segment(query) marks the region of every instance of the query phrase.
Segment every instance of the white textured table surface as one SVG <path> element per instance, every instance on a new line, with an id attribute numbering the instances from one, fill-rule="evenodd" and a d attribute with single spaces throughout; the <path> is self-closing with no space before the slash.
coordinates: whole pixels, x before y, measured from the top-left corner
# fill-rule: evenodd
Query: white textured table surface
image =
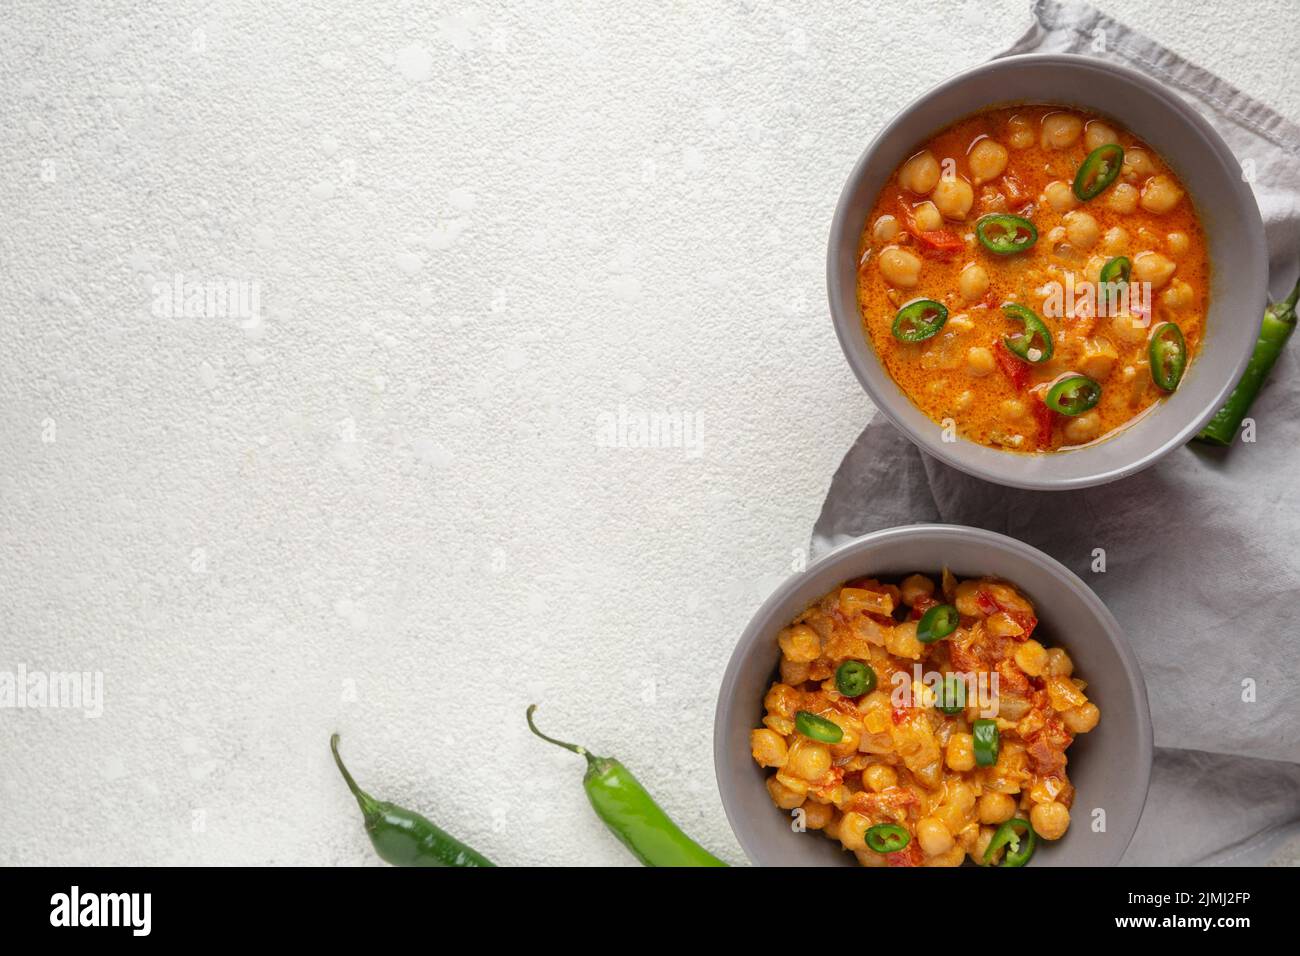
<path id="1" fill-rule="evenodd" d="M 543 727 L 628 762 L 684 827 L 732 862 L 741 861 L 715 793 L 710 740 L 715 687 L 736 633 L 804 548 L 831 474 L 871 411 L 836 347 L 824 306 L 824 237 L 845 173 L 877 126 L 936 80 L 1006 47 L 1030 22 L 1026 3 L 923 0 L 854 12 L 848 4 L 676 3 L 640 10 L 343 4 L 181 3 L 144 11 L 122 0 L 58 14 L 42 1 L 6 5 L 0 29 L 0 671 L 103 673 L 102 717 L 61 709 L 0 709 L 0 863 L 371 863 L 356 809 L 328 758 L 327 735 L 339 729 L 354 773 L 374 793 L 422 810 L 502 863 L 621 864 L 631 860 L 587 809 L 578 761 L 527 736 L 522 710 L 538 700 Z M 1104 2 L 1101 6 L 1299 121 L 1291 4 L 1277 0 L 1248 7 Z M 159 317 L 155 284 L 185 280 L 254 282 L 261 319 Z M 602 447 L 608 420 L 667 411 L 698 427 L 698 449 Z"/>

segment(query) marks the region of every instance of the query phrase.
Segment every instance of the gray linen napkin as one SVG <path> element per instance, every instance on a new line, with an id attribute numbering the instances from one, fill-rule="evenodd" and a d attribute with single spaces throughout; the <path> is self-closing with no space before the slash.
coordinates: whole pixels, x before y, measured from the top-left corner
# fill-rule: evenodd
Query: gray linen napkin
<path id="1" fill-rule="evenodd" d="M 822 553 L 849 538 L 890 525 L 932 521 L 973 525 L 1012 535 L 1056 557 L 1086 581 L 1115 613 L 1137 652 L 1149 690 L 1157 752 L 1150 796 L 1125 864 L 1253 864 L 1267 862 L 1285 841 L 1300 832 L 1300 649 L 1290 626 L 1300 597 L 1300 561 L 1293 543 L 1300 524 L 1300 372 L 1294 350 L 1282 359 L 1253 409 L 1259 440 L 1222 450 L 1189 444 L 1137 476 L 1106 486 L 1061 494 L 1005 489 L 965 475 L 923 454 L 879 415 L 870 423 L 842 461 L 813 532 L 812 552 Z M 1254 161 L 1254 189 L 1267 227 L 1274 297 L 1292 288 L 1300 261 L 1300 129 L 1213 75 L 1085 4 L 1039 1 L 1034 26 L 1003 55 L 1033 52 L 1075 52 L 1128 64 L 1161 80 L 1203 112 L 1240 159 Z M 1105 548 L 1106 571 L 1092 572 L 1093 548 Z M 1247 680 L 1255 686 L 1254 702 L 1242 700 Z"/>

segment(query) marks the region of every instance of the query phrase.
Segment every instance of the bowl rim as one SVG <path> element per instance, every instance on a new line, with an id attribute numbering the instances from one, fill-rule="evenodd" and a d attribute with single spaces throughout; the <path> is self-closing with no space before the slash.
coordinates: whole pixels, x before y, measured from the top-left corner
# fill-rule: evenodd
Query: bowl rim
<path id="1" fill-rule="evenodd" d="M 713 741 L 715 778 L 728 824 L 750 864 L 760 865 L 761 851 L 733 816 L 732 796 L 736 783 L 724 769 L 724 756 L 735 742 L 726 739 L 724 714 L 735 694 L 741 664 L 753 650 L 753 646 L 772 626 L 776 612 L 800 586 L 806 575 L 851 559 L 856 553 L 919 534 L 930 534 L 972 542 L 1011 553 L 1041 567 L 1064 587 L 1078 594 L 1103 627 L 1119 657 L 1123 675 L 1136 704 L 1137 771 L 1130 782 L 1139 788 L 1141 796 L 1120 850 L 1110 865 L 1117 864 L 1130 845 L 1148 800 L 1154 753 L 1154 729 L 1146 686 L 1137 657 L 1117 619 L 1091 588 L 1067 567 L 1045 552 L 1007 535 L 972 526 L 941 523 L 920 523 L 883 529 L 850 539 L 814 561 L 802 572 L 788 576 L 760 606 L 742 632 L 729 658 L 720 684 L 714 712 Z"/>
<path id="2" fill-rule="evenodd" d="M 1099 470 L 1086 468 L 1068 477 L 1035 478 L 1009 460 L 1002 470 L 955 454 L 948 444 L 917 433 L 890 407 L 895 401 L 912 402 L 902 391 L 897 398 L 874 380 L 874 372 L 855 352 L 853 335 L 863 336 L 856 292 L 846 303 L 837 276 L 837 253 L 848 241 L 856 249 L 861 230 L 849 222 L 847 210 L 858 185 L 876 160 L 875 154 L 887 136 L 921 106 L 982 75 L 1029 65 L 1055 65 L 1118 76 L 1143 88 L 1197 130 L 1213 152 L 1216 160 L 1230 168 L 1239 168 L 1239 162 L 1206 117 L 1168 89 L 1132 67 L 1079 54 L 1031 53 L 994 58 L 962 71 L 920 94 L 894 115 L 870 141 L 848 175 L 836 205 L 828 237 L 826 273 L 829 309 L 836 336 L 845 358 L 875 407 L 918 448 L 964 473 L 999 485 L 1024 489 L 1063 491 L 1105 484 L 1135 474 L 1191 440 L 1209 422 L 1245 373 L 1257 335 L 1245 338 L 1232 370 L 1207 406 L 1162 443 L 1133 460 Z M 1262 218 L 1251 187 L 1239 177 L 1232 177 L 1232 205 L 1247 214 L 1233 223 L 1247 247 L 1247 259 L 1257 264 L 1255 282 L 1260 319 L 1267 301 L 1268 255 Z M 1063 454 L 1086 456 L 1089 450 L 1086 446 Z M 1001 452 L 1004 456 L 1026 457 L 1016 452 Z M 954 123 L 968 112 L 949 120 Z M 881 371 L 892 382 L 882 364 Z"/>

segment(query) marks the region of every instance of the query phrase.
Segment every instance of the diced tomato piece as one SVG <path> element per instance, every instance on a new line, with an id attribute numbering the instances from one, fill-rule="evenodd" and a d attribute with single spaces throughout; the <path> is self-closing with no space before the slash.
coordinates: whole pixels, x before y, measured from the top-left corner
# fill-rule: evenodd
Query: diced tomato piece
<path id="1" fill-rule="evenodd" d="M 1029 195 L 1025 187 L 1015 176 L 1008 173 L 1003 176 L 1002 180 L 1008 201 L 1014 207 L 1025 201 Z"/>
<path id="2" fill-rule="evenodd" d="M 1023 634 L 1017 639 L 1024 640 L 1028 640 L 1031 636 L 1038 622 L 1036 616 L 1028 612 L 1020 611 L 1007 611 L 1008 615 L 1023 629 Z"/>
<path id="3" fill-rule="evenodd" d="M 932 596 L 926 595 L 918 598 L 911 608 L 910 617 L 913 620 L 919 620 L 925 613 L 930 608 L 942 603 Z"/>
<path id="4" fill-rule="evenodd" d="M 999 340 L 994 347 L 994 355 L 1001 370 L 1008 378 L 1016 390 L 1023 390 L 1028 381 L 1029 373 L 1028 365 L 1019 359 L 1006 347 L 1005 343 Z"/>
<path id="5" fill-rule="evenodd" d="M 1043 449 L 1050 449 L 1052 442 L 1053 427 L 1058 413 L 1053 410 L 1040 400 L 1035 399 L 1031 403 L 1032 410 L 1038 427 L 1038 448 Z"/>
<path id="6" fill-rule="evenodd" d="M 897 725 L 902 723 L 909 715 L 909 709 L 896 707 L 892 709 L 891 716 L 894 724 Z"/>
<path id="7" fill-rule="evenodd" d="M 904 849 L 884 855 L 890 867 L 916 867 L 921 865 L 923 861 L 922 853 L 915 837 Z"/>
<path id="8" fill-rule="evenodd" d="M 917 239 L 923 254 L 931 254 L 942 258 L 946 258 L 964 250 L 965 244 L 959 237 L 945 230 L 917 231 L 913 230 L 913 234 Z"/>
<path id="9" fill-rule="evenodd" d="M 976 603 L 983 614 L 988 615 L 996 613 L 1001 610 L 1000 606 L 988 591 L 981 590 L 976 593 Z"/>

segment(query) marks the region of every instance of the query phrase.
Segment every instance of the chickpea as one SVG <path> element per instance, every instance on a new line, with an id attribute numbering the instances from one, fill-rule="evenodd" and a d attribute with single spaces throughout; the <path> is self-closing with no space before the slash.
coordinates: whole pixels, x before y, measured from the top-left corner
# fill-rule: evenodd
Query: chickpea
<path id="1" fill-rule="evenodd" d="M 913 574 L 901 581 L 900 589 L 902 601 L 911 606 L 921 597 L 928 597 L 934 593 L 935 583 L 925 575 Z"/>
<path id="2" fill-rule="evenodd" d="M 889 862 L 886 856 L 876 853 L 869 849 L 854 851 L 854 855 L 859 864 L 864 867 L 878 868 L 889 867 Z"/>
<path id="3" fill-rule="evenodd" d="M 1170 232 L 1166 237 L 1166 246 L 1168 250 L 1172 255 L 1181 257 L 1186 254 L 1190 246 L 1190 239 L 1186 232 L 1179 231 Z"/>
<path id="4" fill-rule="evenodd" d="M 996 828 L 989 826 L 984 826 L 979 828 L 979 833 L 970 852 L 971 859 L 978 863 L 983 863 L 985 854 L 996 832 Z"/>
<path id="5" fill-rule="evenodd" d="M 877 243 L 889 243 L 898 235 L 900 228 L 899 220 L 893 215 L 886 214 L 879 217 L 873 225 L 872 230 L 872 239 Z"/>
<path id="6" fill-rule="evenodd" d="M 1111 342 L 1102 336 L 1083 339 L 1081 353 L 1077 365 L 1081 373 L 1099 382 L 1109 377 L 1118 359 L 1118 353 Z"/>
<path id="7" fill-rule="evenodd" d="M 1060 214 L 1073 209 L 1078 205 L 1078 201 L 1070 185 L 1062 181 L 1054 181 L 1049 183 L 1044 188 L 1043 198 L 1052 209 Z"/>
<path id="8" fill-rule="evenodd" d="M 886 764 L 873 764 L 862 770 L 862 780 L 865 787 L 877 793 L 897 785 L 897 773 L 892 767 Z"/>
<path id="9" fill-rule="evenodd" d="M 1111 189 L 1106 200 L 1106 205 L 1111 211 L 1125 215 L 1133 213 L 1137 209 L 1139 198 L 1138 190 L 1132 184 L 1120 182 Z"/>
<path id="10" fill-rule="evenodd" d="M 1107 254 L 1114 255 L 1123 251 L 1129 243 L 1129 233 L 1122 227 L 1116 226 L 1109 229 L 1103 237 L 1101 248 Z"/>
<path id="11" fill-rule="evenodd" d="M 1055 802 L 1036 804 L 1030 812 L 1030 823 L 1039 836 L 1048 840 L 1056 840 L 1063 836 L 1069 827 L 1070 819 L 1069 810 L 1062 804 Z"/>
<path id="12" fill-rule="evenodd" d="M 1047 663 L 1047 651 L 1039 642 L 1031 638 L 1019 646 L 1014 655 L 1014 659 L 1018 667 L 1026 674 L 1032 677 L 1042 676 L 1045 671 Z M 1069 428 L 1067 424 L 1067 438 Z M 1073 420 L 1070 424 L 1074 424 Z"/>
<path id="13" fill-rule="evenodd" d="M 971 734 L 963 733 L 954 733 L 949 739 L 946 750 L 946 763 L 949 768 L 958 772 L 964 772 L 973 769 L 975 765 L 975 757 L 973 747 L 973 738 Z"/>
<path id="14" fill-rule="evenodd" d="M 1062 112 L 1050 113 L 1043 118 L 1040 133 L 1040 144 L 1043 148 L 1062 149 L 1070 147 L 1078 140 L 1083 127 L 1082 120 L 1077 116 Z"/>
<path id="15" fill-rule="evenodd" d="M 916 826 L 916 832 L 919 844 L 927 856 L 935 856 L 946 853 L 953 847 L 954 843 L 952 835 L 942 822 L 931 816 L 920 819 Z"/>
<path id="16" fill-rule="evenodd" d="M 800 703 L 800 694 L 793 688 L 787 684 L 773 684 L 765 696 L 763 702 L 765 710 L 771 715 L 793 717 L 797 710 Z"/>
<path id="17" fill-rule="evenodd" d="M 911 252 L 896 246 L 887 246 L 878 256 L 878 263 L 881 274 L 887 282 L 897 287 L 908 288 L 914 287 L 918 281 L 922 264 L 920 257 Z"/>
<path id="18" fill-rule="evenodd" d="M 1143 149 L 1132 148 L 1125 151 L 1123 162 L 1123 174 L 1126 178 L 1135 179 L 1142 179 L 1154 173 L 1155 167 L 1150 157 Z"/>
<path id="19" fill-rule="evenodd" d="M 985 617 L 978 599 L 978 593 L 980 589 L 980 581 L 968 579 L 962 581 L 956 586 L 953 603 L 960 615 Z"/>
<path id="20" fill-rule="evenodd" d="M 974 324 L 967 314 L 963 313 L 960 313 L 950 316 L 944 328 L 949 332 L 967 332 L 974 329 Z"/>
<path id="21" fill-rule="evenodd" d="M 786 684 L 793 685 L 801 684 L 810 679 L 811 662 L 796 662 L 783 655 L 779 666 L 780 670 L 781 681 Z"/>
<path id="22" fill-rule="evenodd" d="M 1120 312 L 1111 317 L 1110 326 L 1111 335 L 1126 345 L 1138 345 L 1146 340 L 1150 325 L 1140 317 L 1127 312 Z"/>
<path id="23" fill-rule="evenodd" d="M 1091 120 L 1084 127 L 1086 149 L 1090 152 L 1104 145 L 1115 143 L 1119 143 L 1118 135 L 1114 129 L 1104 122 L 1099 120 Z"/>
<path id="24" fill-rule="evenodd" d="M 1048 652 L 1047 675 L 1069 677 L 1073 672 L 1073 664 L 1067 652 L 1060 648 L 1050 648 Z"/>
<path id="25" fill-rule="evenodd" d="M 1016 808 L 1016 801 L 1009 795 L 992 791 L 987 791 L 980 797 L 977 806 L 977 812 L 979 820 L 982 824 L 999 824 L 1009 819 L 1014 815 Z"/>
<path id="26" fill-rule="evenodd" d="M 798 624 L 782 630 L 778 636 L 778 643 L 784 655 L 793 662 L 811 662 L 821 656 L 821 639 L 813 628 L 805 624 Z"/>
<path id="27" fill-rule="evenodd" d="M 963 179 L 942 180 L 935 188 L 932 195 L 933 200 L 940 213 L 946 218 L 954 220 L 963 220 L 973 205 L 974 195 L 971 185 Z"/>
<path id="28" fill-rule="evenodd" d="M 1100 718 L 1100 713 L 1095 704 L 1089 702 L 1063 712 L 1062 720 L 1067 729 L 1074 734 L 1086 733 L 1095 728 Z"/>
<path id="29" fill-rule="evenodd" d="M 1100 417 L 1096 411 L 1090 411 L 1074 417 L 1066 424 L 1063 430 L 1065 440 L 1073 444 L 1082 444 L 1092 441 L 1100 434 L 1101 422 Z M 1027 668 L 1022 667 L 1025 672 L 1035 676 L 1041 675 L 1031 673 Z M 1020 661 L 1018 652 L 1016 661 Z M 1045 657 L 1042 666 L 1045 666 Z"/>
<path id="30" fill-rule="evenodd" d="M 1016 399 L 1008 399 L 1001 402 L 999 408 L 1002 417 L 1006 420 L 1013 423 L 1023 420 L 1027 412 L 1027 408 L 1022 400 Z"/>
<path id="31" fill-rule="evenodd" d="M 830 823 L 834 815 L 835 809 L 833 805 L 809 800 L 803 805 L 804 813 L 804 825 L 809 830 L 822 830 Z"/>
<path id="32" fill-rule="evenodd" d="M 853 851 L 866 849 L 865 835 L 866 831 L 871 825 L 871 820 L 865 815 L 851 810 L 840 819 L 838 829 L 840 841 L 844 848 Z"/>
<path id="33" fill-rule="evenodd" d="M 949 785 L 948 797 L 945 802 L 964 815 L 971 814 L 976 804 L 977 798 L 974 788 L 961 780 L 957 780 Z"/>
<path id="34" fill-rule="evenodd" d="M 1066 214 L 1063 219 L 1066 231 L 1066 236 L 1071 245 L 1078 250 L 1086 251 L 1094 246 L 1100 237 L 1100 228 L 1095 218 L 1088 212 L 1076 210 Z"/>
<path id="35" fill-rule="evenodd" d="M 1163 175 L 1156 175 L 1149 179 L 1142 188 L 1140 202 L 1143 209 L 1154 214 L 1164 214 L 1173 208 L 1182 197 L 1183 193 L 1171 177 Z"/>
<path id="36" fill-rule="evenodd" d="M 1012 148 L 1023 149 L 1032 145 L 1034 141 L 1034 132 L 1030 121 L 1025 116 L 1015 115 L 1008 120 L 1007 127 L 1007 139 Z"/>
<path id="37" fill-rule="evenodd" d="M 791 810 L 803 804 L 806 798 L 804 794 L 799 793 L 779 782 L 776 777 L 772 776 L 767 779 L 766 786 L 775 805 L 784 810 Z"/>
<path id="38" fill-rule="evenodd" d="M 770 729 L 760 728 L 751 731 L 751 750 L 754 760 L 764 767 L 783 767 L 787 764 L 788 749 L 784 738 Z"/>
<path id="39" fill-rule="evenodd" d="M 968 165 L 976 185 L 991 181 L 1003 174 L 1008 162 L 1008 153 L 1005 147 L 991 139 L 985 138 L 976 143 L 968 155 Z"/>
<path id="40" fill-rule="evenodd" d="M 1165 285 L 1174 274 L 1176 267 L 1176 263 L 1162 255 L 1151 251 L 1144 251 L 1135 257 L 1132 264 L 1132 278 L 1136 281 L 1149 283 L 1153 289 L 1158 289 Z"/>
<path id="41" fill-rule="evenodd" d="M 918 229 L 922 231 L 929 231 L 941 229 L 943 225 L 943 217 L 933 202 L 925 201 L 914 207 L 913 212 L 914 220 Z"/>
<path id="42" fill-rule="evenodd" d="M 916 637 L 917 629 L 917 621 L 905 621 L 900 623 L 887 632 L 885 643 L 886 649 L 895 656 L 902 657 L 912 660 L 919 660 L 925 647 Z"/>
<path id="43" fill-rule="evenodd" d="M 1161 302 L 1168 309 L 1175 311 L 1181 311 L 1187 309 L 1192 305 L 1194 294 L 1190 285 L 1180 280 L 1174 280 L 1161 294 Z"/>
<path id="44" fill-rule="evenodd" d="M 930 193 L 938 182 L 940 177 L 940 166 L 936 158 L 928 149 L 910 158 L 899 171 L 899 182 L 902 187 L 916 194 L 923 195 Z"/>
<path id="45" fill-rule="evenodd" d="M 989 277 L 987 272 L 979 263 L 971 263 L 964 267 L 959 276 L 959 291 L 963 299 L 968 303 L 973 303 L 981 299 L 986 293 L 989 287 Z"/>
<path id="46" fill-rule="evenodd" d="M 969 349 L 967 353 L 967 370 L 969 375 L 978 378 L 986 376 L 992 372 L 995 362 L 992 351 L 986 347 L 976 346 Z"/>
<path id="47" fill-rule="evenodd" d="M 799 739 L 788 751 L 787 772 L 808 781 L 815 781 L 821 779 L 831 767 L 832 761 L 830 750 L 822 743 L 809 740 Z"/>
<path id="48" fill-rule="evenodd" d="M 974 393 L 967 388 L 961 392 L 957 397 L 954 403 L 955 410 L 960 412 L 968 410 L 974 402 Z"/>

